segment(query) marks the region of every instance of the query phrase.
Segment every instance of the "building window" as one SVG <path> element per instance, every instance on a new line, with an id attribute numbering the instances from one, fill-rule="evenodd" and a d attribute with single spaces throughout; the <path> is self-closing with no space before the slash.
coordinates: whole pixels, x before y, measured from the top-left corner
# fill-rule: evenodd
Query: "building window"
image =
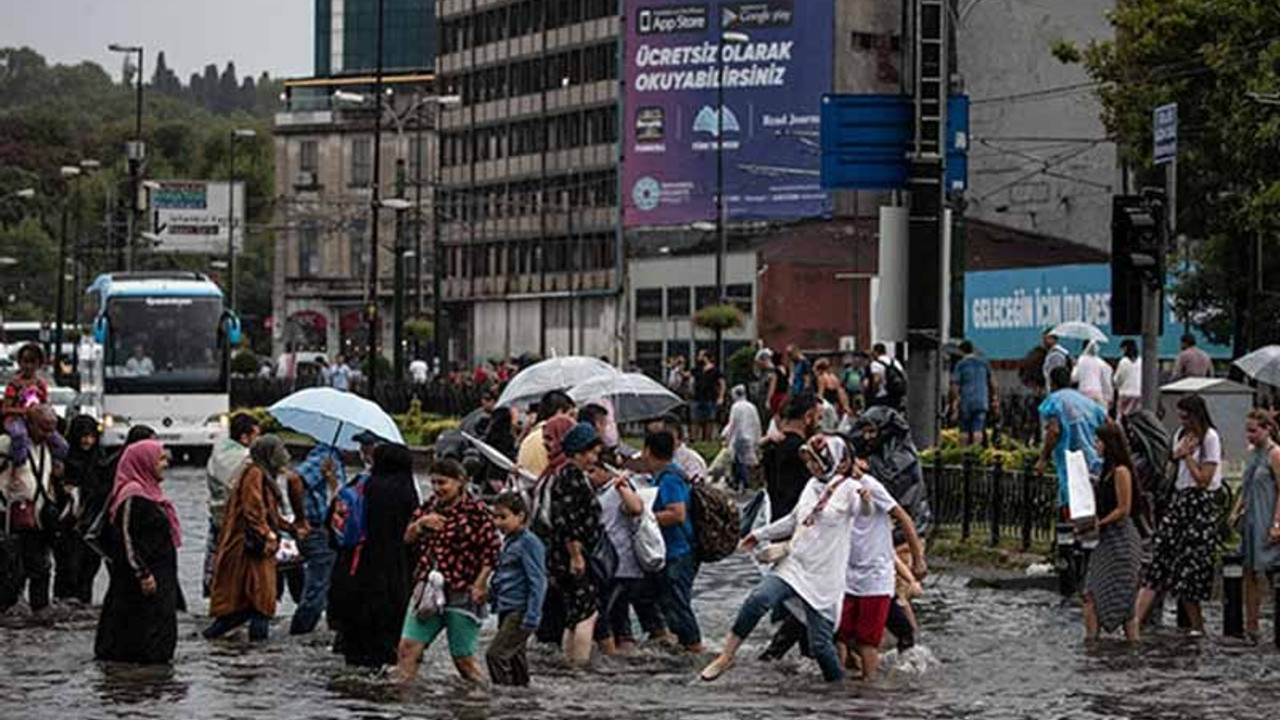
<path id="1" fill-rule="evenodd" d="M 663 318 L 663 290 L 659 288 L 647 288 L 635 290 L 636 318 Z"/>
<path id="2" fill-rule="evenodd" d="M 314 140 L 305 140 L 300 143 L 299 154 L 299 172 L 306 173 L 317 174 L 319 169 L 318 148 L 318 142 Z"/>
<path id="3" fill-rule="evenodd" d="M 666 289 L 667 311 L 669 317 L 689 317 L 691 314 L 691 302 L 690 287 L 674 287 Z"/>
<path id="4" fill-rule="evenodd" d="M 354 187 L 369 187 L 372 183 L 372 140 L 368 138 L 354 138 L 352 142 L 351 163 L 351 180 L 350 184 Z"/>
<path id="5" fill-rule="evenodd" d="M 736 306 L 746 315 L 752 314 L 753 286 L 747 282 L 743 284 L 732 284 L 726 286 L 726 298 L 729 303 Z"/>
<path id="6" fill-rule="evenodd" d="M 635 362 L 643 372 L 653 378 L 661 381 L 664 367 L 664 342 L 660 341 L 636 341 L 636 353 Z"/>
<path id="7" fill-rule="evenodd" d="M 299 253 L 298 272 L 301 277 L 315 277 L 321 274 L 319 227 L 315 222 L 308 221 L 301 227 L 299 237 Z"/>
<path id="8" fill-rule="evenodd" d="M 407 165 L 407 180 L 413 184 L 430 181 L 425 175 L 429 159 L 428 155 L 430 147 L 426 137 L 411 136 L 409 139 Z"/>
<path id="9" fill-rule="evenodd" d="M 717 286 L 700 286 L 695 289 L 695 312 L 718 303 L 718 299 Z"/>

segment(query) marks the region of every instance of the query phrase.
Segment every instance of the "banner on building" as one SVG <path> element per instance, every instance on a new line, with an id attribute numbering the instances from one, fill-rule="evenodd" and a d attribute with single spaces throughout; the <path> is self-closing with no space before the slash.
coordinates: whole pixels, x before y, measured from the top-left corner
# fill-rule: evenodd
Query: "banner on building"
<path id="1" fill-rule="evenodd" d="M 156 237 L 154 250 L 158 252 L 219 255 L 227 253 L 229 216 L 235 229 L 235 245 L 237 252 L 243 251 L 243 233 L 245 213 L 244 182 L 235 182 L 234 208 L 229 205 L 229 183 L 225 181 L 181 180 L 158 181 L 158 187 L 149 191 L 150 230 Z"/>
<path id="2" fill-rule="evenodd" d="M 819 123 L 821 96 L 832 89 L 833 0 L 776 0 L 712 2 L 669 0 L 626 0 L 623 196 L 626 227 L 690 224 L 715 219 L 718 187 L 718 148 L 723 155 L 723 182 L 727 217 L 732 220 L 782 220 L 831 215 L 831 196 L 820 187 Z M 722 66 L 724 87 L 719 86 Z"/>
<path id="3" fill-rule="evenodd" d="M 1020 359 L 1039 341 L 1044 330 L 1062 322 L 1081 321 L 1093 324 L 1110 338 L 1103 348 L 1105 356 L 1119 356 L 1122 337 L 1112 337 L 1110 305 L 1110 266 L 1105 264 L 1080 264 L 991 271 L 969 272 L 965 275 L 965 337 L 973 342 L 980 352 L 990 359 Z M 1172 306 L 1167 304 L 1164 329 L 1159 346 L 1161 358 L 1173 358 L 1179 350 L 1179 339 L 1187 330 L 1173 312 Z M 1215 358 L 1231 358 L 1231 348 L 1209 343 L 1202 333 L 1192 329 L 1200 347 Z M 1079 341 L 1070 340 L 1065 342 L 1073 354 L 1081 350 Z"/>

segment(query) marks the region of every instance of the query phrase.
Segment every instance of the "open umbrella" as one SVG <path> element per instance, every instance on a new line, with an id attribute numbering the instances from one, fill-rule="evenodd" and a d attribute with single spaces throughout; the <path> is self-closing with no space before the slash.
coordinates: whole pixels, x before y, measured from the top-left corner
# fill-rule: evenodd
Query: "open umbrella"
<path id="1" fill-rule="evenodd" d="M 305 389 L 289 395 L 268 408 L 268 412 L 284 425 L 324 443 L 346 450 L 359 449 L 355 436 L 367 431 L 388 442 L 403 443 L 403 438 L 393 419 L 376 404 L 352 394 L 338 391 L 331 388 L 320 387 Z"/>
<path id="2" fill-rule="evenodd" d="M 1050 333 L 1061 339 L 1076 339 L 1104 343 L 1108 342 L 1108 338 L 1102 331 L 1092 324 L 1080 321 L 1067 321 L 1059 324 L 1051 329 Z"/>
<path id="3" fill-rule="evenodd" d="M 546 393 L 552 390 L 566 390 L 594 378 L 604 376 L 614 376 L 622 374 L 612 366 L 596 358 L 583 356 L 567 356 L 548 359 L 525 368 L 510 381 L 498 400 L 498 407 L 524 407 L 536 402 Z"/>
<path id="4" fill-rule="evenodd" d="M 1268 345 L 1249 353 L 1234 361 L 1235 365 L 1247 376 L 1259 382 L 1280 386 L 1280 345 Z"/>
<path id="5" fill-rule="evenodd" d="M 615 420 L 621 423 L 638 421 L 661 416 L 682 403 L 682 398 L 648 376 L 638 373 L 619 373 L 613 376 L 599 376 L 573 386 L 569 392 L 570 397 L 579 405 L 607 397 L 613 405 Z"/>
<path id="6" fill-rule="evenodd" d="M 524 468 L 518 468 L 515 463 L 495 448 L 482 440 L 464 431 L 460 435 L 475 447 L 485 459 L 504 472 L 510 473 L 515 472 L 520 475 L 526 486 L 531 486 L 537 482 L 538 478 Z"/>

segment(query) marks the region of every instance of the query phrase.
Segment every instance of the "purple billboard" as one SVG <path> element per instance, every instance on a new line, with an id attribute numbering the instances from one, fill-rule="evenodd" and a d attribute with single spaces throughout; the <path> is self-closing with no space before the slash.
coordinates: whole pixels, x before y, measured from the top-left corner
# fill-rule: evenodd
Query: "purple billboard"
<path id="1" fill-rule="evenodd" d="M 832 197 L 820 187 L 819 117 L 821 96 L 832 89 L 833 0 L 779 0 L 708 2 L 703 3 L 674 0 L 627 0 L 623 183 L 624 223 L 627 227 L 677 225 L 716 219 L 717 147 L 723 129 L 723 180 L 727 217 L 732 220 L 783 220 L 830 215 Z M 725 82 L 722 92 L 718 85 L 721 65 Z"/>

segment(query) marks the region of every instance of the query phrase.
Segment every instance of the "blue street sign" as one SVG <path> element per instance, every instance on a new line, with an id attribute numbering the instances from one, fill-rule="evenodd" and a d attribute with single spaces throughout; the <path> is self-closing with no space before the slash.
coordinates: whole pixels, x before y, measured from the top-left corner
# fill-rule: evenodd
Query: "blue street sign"
<path id="1" fill-rule="evenodd" d="M 912 107 L 908 97 L 896 95 L 827 95 L 822 98 L 820 117 L 821 181 L 823 189 L 887 190 L 904 187 L 909 176 L 909 155 L 912 136 Z"/>
<path id="2" fill-rule="evenodd" d="M 1177 155 L 1178 105 L 1173 103 L 1156 108 L 1153 115 L 1153 154 L 1156 165 L 1176 161 Z"/>
<path id="3" fill-rule="evenodd" d="M 828 94 L 823 96 L 820 117 L 821 181 L 824 189 L 884 190 L 904 188 L 909 180 L 911 144 L 913 137 L 913 104 L 908 96 L 879 94 L 863 95 Z M 948 99 L 946 188 L 951 192 L 963 191 L 967 187 L 969 115 L 969 98 L 959 94 Z"/>

